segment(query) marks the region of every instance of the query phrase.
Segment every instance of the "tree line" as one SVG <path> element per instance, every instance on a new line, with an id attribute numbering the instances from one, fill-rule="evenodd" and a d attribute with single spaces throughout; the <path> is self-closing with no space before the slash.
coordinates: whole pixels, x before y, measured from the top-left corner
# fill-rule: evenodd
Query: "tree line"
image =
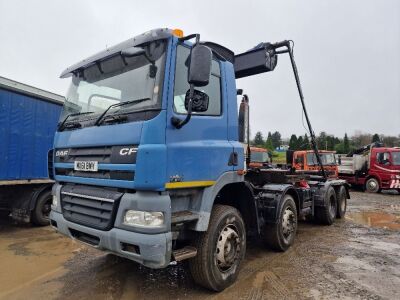
<path id="1" fill-rule="evenodd" d="M 353 136 L 349 137 L 346 132 L 343 137 L 338 137 L 327 133 L 323 131 L 316 138 L 317 145 L 320 150 L 328 150 L 335 151 L 338 153 L 348 153 L 353 150 L 372 143 L 375 142 L 381 142 L 387 147 L 400 147 L 400 135 L 396 136 L 391 136 L 379 134 L 369 134 L 358 132 L 356 132 Z M 311 149 L 311 142 L 309 137 L 306 133 L 304 136 L 300 135 L 292 134 L 289 139 L 283 139 L 280 133 L 276 131 L 272 133 L 268 132 L 267 138 L 265 140 L 262 133 L 258 131 L 251 142 L 253 146 L 264 148 L 272 151 L 283 145 L 287 145 L 290 150 L 307 150 Z"/>

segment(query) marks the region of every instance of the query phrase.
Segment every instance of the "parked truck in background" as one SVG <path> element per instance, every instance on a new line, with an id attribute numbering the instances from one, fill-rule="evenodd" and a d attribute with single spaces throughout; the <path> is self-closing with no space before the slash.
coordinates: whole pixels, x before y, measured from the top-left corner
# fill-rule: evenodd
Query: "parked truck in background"
<path id="1" fill-rule="evenodd" d="M 400 194 L 400 148 L 396 147 L 392 148 L 386 147 L 379 143 L 374 143 L 353 151 L 346 156 L 341 155 L 338 159 L 339 161 L 338 170 L 340 178 L 345 179 L 349 184 L 363 187 L 367 192 L 376 193 L 384 189 L 392 189 L 397 190 Z"/>
<path id="2" fill-rule="evenodd" d="M 297 170 L 302 171 L 308 172 L 309 171 L 319 173 L 321 169 L 316 158 L 316 153 L 312 150 L 300 150 L 294 151 L 288 150 L 286 153 L 287 160 L 287 164 L 291 166 Z M 319 154 L 323 165 L 325 170 L 329 176 L 336 177 L 338 176 L 338 168 L 336 160 L 334 151 L 319 150 Z"/>
<path id="3" fill-rule="evenodd" d="M 52 147 L 54 137 L 64 98 L 58 95 L 5 78 L 0 76 L 0 210 L 9 214 L 15 220 L 21 222 L 32 222 L 38 225 L 44 225 L 49 224 L 49 217 L 51 201 L 51 188 L 54 182 L 48 178 L 48 152 Z"/>
<path id="4" fill-rule="evenodd" d="M 344 217 L 348 195 L 345 180 L 329 179 L 321 166 L 322 176 L 307 176 L 280 169 L 254 169 L 246 165 L 245 149 L 249 149 L 249 116 L 248 101 L 242 100 L 238 116 L 236 79 L 275 70 L 277 56 L 285 53 L 289 55 L 314 148 L 318 152 L 306 109 L 292 50 L 293 42 L 261 43 L 249 51 L 236 55 L 230 50 L 214 42 L 201 42 L 199 34 L 184 36 L 181 30 L 155 29 L 135 37 L 99 53 L 65 70 L 61 77 L 71 76 L 72 80 L 54 142 L 53 172 L 56 182 L 53 188 L 51 224 L 58 232 L 92 246 L 132 260 L 151 268 L 163 268 L 186 259 L 195 282 L 211 290 L 222 291 L 236 280 L 246 249 L 247 235 L 262 238 L 269 247 L 279 251 L 286 251 L 294 243 L 298 218 L 309 215 L 324 224 L 332 224 L 336 217 Z"/>
<path id="5" fill-rule="evenodd" d="M 269 154 L 267 149 L 262 148 L 258 147 L 252 147 L 254 146 L 250 147 L 250 160 L 249 167 L 256 168 L 267 166 L 272 162 Z"/>

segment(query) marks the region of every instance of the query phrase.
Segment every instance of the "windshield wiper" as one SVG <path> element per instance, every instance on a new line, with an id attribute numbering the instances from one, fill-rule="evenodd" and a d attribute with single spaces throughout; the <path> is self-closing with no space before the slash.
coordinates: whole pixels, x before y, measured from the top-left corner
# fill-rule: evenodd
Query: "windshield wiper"
<path id="1" fill-rule="evenodd" d="M 117 107 L 123 106 L 129 104 L 142 102 L 148 100 L 150 100 L 150 98 L 141 98 L 143 99 L 138 99 L 121 102 L 110 105 L 97 119 L 94 124 L 95 125 L 99 126 L 103 120 L 108 111 L 112 108 Z"/>
<path id="2" fill-rule="evenodd" d="M 58 126 L 58 131 L 63 131 L 66 127 L 66 122 L 69 118 L 69 117 L 73 116 L 84 115 L 94 113 L 93 111 L 87 111 L 89 112 L 84 112 L 74 113 L 67 115 L 64 119 Z M 68 128 L 75 128 L 77 127 L 71 125 L 75 124 L 78 124 L 75 122 L 73 124 L 72 122 L 70 127 L 69 125 Z"/>

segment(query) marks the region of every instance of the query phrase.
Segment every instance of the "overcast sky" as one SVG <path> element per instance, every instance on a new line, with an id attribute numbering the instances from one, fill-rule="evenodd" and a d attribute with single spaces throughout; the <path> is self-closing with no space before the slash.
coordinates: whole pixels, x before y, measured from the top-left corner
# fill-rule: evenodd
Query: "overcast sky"
<path id="1" fill-rule="evenodd" d="M 39 0 L 0 0 L 0 76 L 5 77 L 64 95 L 69 84 L 69 79 L 58 79 L 62 70 L 80 60 L 99 51 L 150 29 L 159 27 L 182 28 L 185 34 L 200 33 L 202 39 L 219 43 L 239 53 L 249 49 L 261 42 L 272 42 L 288 39 L 295 40 L 295 55 L 311 120 L 316 133 L 322 131 L 341 136 L 346 132 L 352 135 L 357 129 L 366 132 L 396 135 L 400 134 L 400 0 L 296 1 L 205 1 L 161 1 Z M 279 130 L 285 138 L 292 133 L 304 134 L 300 102 L 298 98 L 288 57 L 280 57 L 277 68 L 274 72 L 237 80 L 237 87 L 242 89 L 249 95 L 251 103 L 251 129 L 253 134 L 259 130 L 264 132 Z"/>

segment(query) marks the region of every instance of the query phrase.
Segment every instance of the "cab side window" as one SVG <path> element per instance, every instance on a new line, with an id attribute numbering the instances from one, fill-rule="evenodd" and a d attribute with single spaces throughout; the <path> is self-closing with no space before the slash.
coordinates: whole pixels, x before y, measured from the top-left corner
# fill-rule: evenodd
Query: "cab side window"
<path id="1" fill-rule="evenodd" d="M 380 152 L 382 153 L 377 153 L 376 159 L 379 164 L 385 165 L 389 165 L 390 163 L 390 153 L 388 152 Z"/>
<path id="2" fill-rule="evenodd" d="M 174 91 L 174 111 L 179 114 L 186 114 L 187 112 L 185 106 L 185 97 L 186 93 L 189 89 L 189 85 L 187 81 L 187 78 L 189 62 L 190 49 L 181 45 L 177 46 L 177 52 L 175 76 Z M 193 115 L 202 115 L 217 116 L 221 115 L 221 100 L 220 67 L 218 62 L 213 59 L 212 63 L 210 80 L 208 85 L 203 87 L 196 87 L 195 89 L 199 90 L 205 93 L 209 96 L 209 103 L 207 111 L 203 112 L 193 112 Z"/>

